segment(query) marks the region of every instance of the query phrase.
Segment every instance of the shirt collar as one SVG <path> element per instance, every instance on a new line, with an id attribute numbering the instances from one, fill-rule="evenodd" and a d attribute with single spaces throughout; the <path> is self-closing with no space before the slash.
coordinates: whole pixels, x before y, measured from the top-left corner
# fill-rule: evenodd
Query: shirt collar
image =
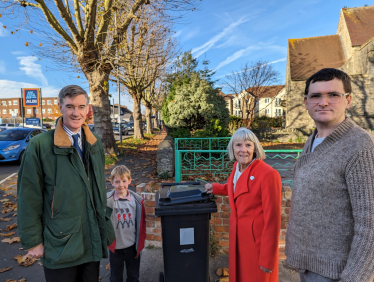
<path id="1" fill-rule="evenodd" d="M 75 133 L 69 129 L 63 124 L 63 128 L 66 133 L 70 139 L 71 138 L 72 138 L 73 135 L 78 134 L 81 139 L 81 134 L 82 128 L 80 128 L 78 133 Z"/>
<path id="2" fill-rule="evenodd" d="M 126 200 L 131 201 L 131 195 L 130 191 L 128 191 L 128 195 L 124 198 L 121 198 L 121 199 L 125 199 Z M 119 200 L 120 198 L 118 195 L 116 191 L 114 191 L 114 199 L 115 201 Z"/>

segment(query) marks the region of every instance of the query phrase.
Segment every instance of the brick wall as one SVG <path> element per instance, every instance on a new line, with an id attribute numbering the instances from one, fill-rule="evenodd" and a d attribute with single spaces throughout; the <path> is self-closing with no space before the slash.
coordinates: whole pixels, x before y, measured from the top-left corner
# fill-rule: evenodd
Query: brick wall
<path id="1" fill-rule="evenodd" d="M 152 246 L 162 247 L 161 224 L 160 218 L 155 216 L 155 194 L 161 186 L 153 182 L 147 183 L 147 184 L 143 183 L 136 187 L 136 192 L 145 199 L 146 225 L 146 230 L 147 234 L 145 246 L 154 245 Z M 214 229 L 222 251 L 227 254 L 229 250 L 229 229 L 230 207 L 227 196 L 216 196 L 217 212 L 212 214 L 211 219 L 211 225 Z M 289 186 L 283 186 L 282 191 L 281 214 L 281 226 L 279 240 L 279 259 L 285 259 L 284 251 L 285 247 L 285 240 L 287 225 L 289 219 L 292 191 Z"/>

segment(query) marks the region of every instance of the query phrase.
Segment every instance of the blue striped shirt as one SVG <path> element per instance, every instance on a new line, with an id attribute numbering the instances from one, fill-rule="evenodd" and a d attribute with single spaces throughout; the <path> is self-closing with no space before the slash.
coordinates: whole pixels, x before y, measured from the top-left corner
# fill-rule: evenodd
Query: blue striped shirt
<path id="1" fill-rule="evenodd" d="M 72 135 L 77 134 L 79 135 L 78 142 L 78 144 L 81 150 L 83 151 L 82 140 L 81 136 L 82 132 L 82 131 L 81 127 L 78 133 L 75 133 L 73 132 L 69 129 L 63 124 L 63 128 L 68 136 L 72 144 L 73 147 L 74 141 L 74 140 L 72 136 Z"/>

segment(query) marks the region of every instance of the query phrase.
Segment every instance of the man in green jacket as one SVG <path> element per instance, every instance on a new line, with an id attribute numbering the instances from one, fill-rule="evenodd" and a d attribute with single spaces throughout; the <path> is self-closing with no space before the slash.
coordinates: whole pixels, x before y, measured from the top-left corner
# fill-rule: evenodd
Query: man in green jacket
<path id="1" fill-rule="evenodd" d="M 20 168 L 17 188 L 18 194 L 18 224 L 20 237 L 23 247 L 31 257 L 41 258 L 47 282 L 60 282 L 88 281 L 97 282 L 99 277 L 99 264 L 101 259 L 107 257 L 107 246 L 114 241 L 114 231 L 110 221 L 110 211 L 106 206 L 106 193 L 104 171 L 105 159 L 103 147 L 100 138 L 92 133 L 85 122 L 88 111 L 88 95 L 80 86 L 71 85 L 63 88 L 59 94 L 59 109 L 62 114 L 57 123 L 56 128 L 32 138 L 27 148 Z"/>

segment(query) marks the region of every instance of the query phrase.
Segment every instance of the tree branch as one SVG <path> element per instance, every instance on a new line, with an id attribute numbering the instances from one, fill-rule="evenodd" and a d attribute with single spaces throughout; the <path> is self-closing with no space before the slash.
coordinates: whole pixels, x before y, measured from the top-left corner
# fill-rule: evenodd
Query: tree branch
<path id="1" fill-rule="evenodd" d="M 95 44 L 99 48 L 101 49 L 103 45 L 106 40 L 108 28 L 110 23 L 110 21 L 112 14 L 111 12 L 113 4 L 113 0 L 105 0 L 104 5 L 105 12 L 101 19 L 97 35 L 97 38 Z"/>
<path id="2" fill-rule="evenodd" d="M 80 35 L 83 39 L 84 41 L 84 31 L 81 17 L 80 10 L 80 4 L 79 0 L 74 0 L 74 12 L 77 23 L 78 29 Z M 83 11 L 85 10 L 84 8 Z"/>
<path id="3" fill-rule="evenodd" d="M 72 18 L 70 13 L 69 6 L 65 7 L 62 1 L 63 0 L 54 0 L 55 3 L 59 11 L 62 18 L 66 23 L 76 42 L 81 42 L 82 40 L 81 36 L 80 36 Z"/>

